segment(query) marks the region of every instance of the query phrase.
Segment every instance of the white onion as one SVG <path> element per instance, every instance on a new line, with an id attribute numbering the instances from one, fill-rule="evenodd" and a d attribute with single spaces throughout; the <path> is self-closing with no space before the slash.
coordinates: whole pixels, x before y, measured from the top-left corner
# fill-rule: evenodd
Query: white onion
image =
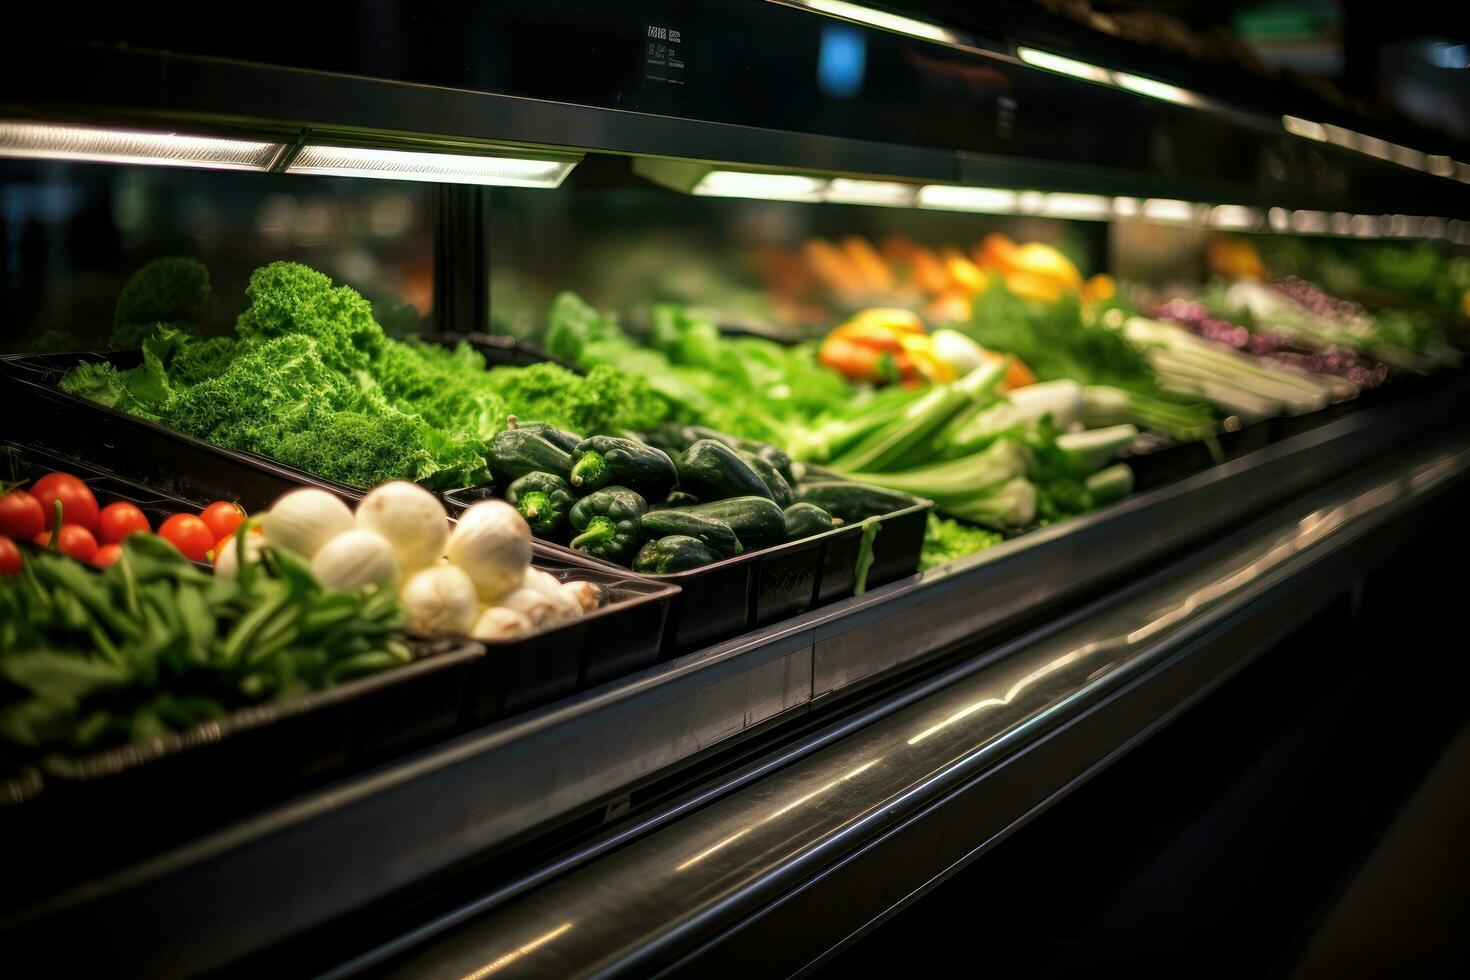
<path id="1" fill-rule="evenodd" d="M 358 527 L 377 532 L 387 539 L 394 551 L 401 569 L 407 571 L 428 566 L 444 555 L 449 535 L 447 515 L 443 506 L 435 495 L 415 484 L 404 481 L 394 481 L 377 487 L 366 495 L 356 508 L 356 523 Z"/>
<path id="2" fill-rule="evenodd" d="M 237 550 L 233 533 L 227 539 L 214 559 L 213 575 L 220 577 L 234 578 L 238 571 Z M 245 538 L 245 553 L 249 561 L 258 561 L 261 549 L 266 545 L 262 535 L 247 531 Z"/>
<path id="3" fill-rule="evenodd" d="M 303 488 L 291 491 L 279 498 L 262 519 L 262 531 L 268 544 L 291 551 L 307 559 L 313 558 L 319 549 L 330 540 L 355 526 L 352 511 L 338 497 L 321 489 Z"/>
<path id="4" fill-rule="evenodd" d="M 533 632 L 533 627 L 529 619 L 520 612 L 501 606 L 492 606 L 485 609 L 476 622 L 471 632 L 471 638 L 484 641 L 501 641 L 515 639 Z"/>
<path id="5" fill-rule="evenodd" d="M 563 587 L 564 591 L 578 603 L 582 614 L 597 609 L 602 599 L 603 591 L 601 587 L 595 583 L 583 580 L 577 580 L 566 583 Z"/>
<path id="6" fill-rule="evenodd" d="M 410 632 L 431 637 L 469 635 L 479 618 L 480 606 L 474 583 L 464 571 L 456 566 L 444 564 L 423 569 L 413 574 L 402 586 L 399 595 L 405 614 L 405 625 Z"/>
<path id="7" fill-rule="evenodd" d="M 449 561 L 466 571 L 475 582 L 480 598 L 491 603 L 520 586 L 531 559 L 531 531 L 515 508 L 501 500 L 486 500 L 473 505 L 462 514 L 450 536 L 446 551 Z"/>
<path id="8" fill-rule="evenodd" d="M 328 590 L 347 591 L 374 583 L 391 587 L 397 582 L 399 571 L 397 560 L 389 543 L 381 534 L 363 529 L 351 529 L 333 538 L 321 547 L 311 561 L 311 571 L 321 585 Z"/>

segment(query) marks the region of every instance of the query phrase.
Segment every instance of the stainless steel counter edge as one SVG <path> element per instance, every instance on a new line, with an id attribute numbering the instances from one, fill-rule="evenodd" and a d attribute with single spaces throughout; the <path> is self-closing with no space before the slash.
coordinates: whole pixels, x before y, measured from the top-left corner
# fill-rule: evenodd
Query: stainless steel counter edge
<path id="1" fill-rule="evenodd" d="M 1201 648 L 1208 637 L 1262 604 L 1280 608 L 1282 630 L 1304 614 L 1288 597 L 1312 578 L 1310 571 L 1370 540 L 1370 533 L 1409 512 L 1470 471 L 1470 450 L 1462 438 L 1451 447 L 1400 458 L 1343 482 L 1303 507 L 1292 508 L 1152 579 L 1124 601 L 1099 607 L 1093 614 L 796 762 L 458 929 L 395 966 L 390 976 L 434 977 L 644 975 L 664 968 L 697 965 L 699 975 L 738 975 L 755 958 L 780 972 L 791 954 L 758 942 L 742 956 L 680 959 L 733 922 L 759 920 L 759 910 L 930 807 L 1050 731 L 1078 718 L 1126 686 Z M 1183 693 L 1208 685 L 1265 645 L 1261 637 L 1222 646 Z M 1318 602 L 1343 583 L 1326 574 L 1318 576 Z"/>

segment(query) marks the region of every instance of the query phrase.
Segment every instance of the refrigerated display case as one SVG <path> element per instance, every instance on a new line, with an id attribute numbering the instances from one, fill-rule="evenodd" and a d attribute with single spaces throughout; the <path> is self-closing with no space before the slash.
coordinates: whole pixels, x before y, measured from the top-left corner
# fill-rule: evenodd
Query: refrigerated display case
<path id="1" fill-rule="evenodd" d="M 156 976 L 220 971 L 444 976 L 795 972 L 822 962 L 1165 726 L 1332 603 L 1371 601 L 1375 570 L 1465 501 L 1470 391 L 1455 365 L 1470 313 L 1470 150 L 1434 133 L 1396 129 L 1392 143 L 1335 109 L 1192 89 L 1086 52 L 1045 50 L 1042 32 L 920 18 L 841 2 L 646 3 L 361 5 L 201 33 L 183 7 L 111 12 L 11 33 L 0 73 L 0 224 L 4 234 L 4 440 L 187 505 L 223 497 L 260 511 L 285 489 L 311 484 L 356 502 L 368 487 L 290 459 L 177 431 L 164 414 L 128 414 L 58 386 L 79 363 L 147 366 L 149 354 L 112 347 L 115 297 L 145 261 L 176 253 L 204 260 L 215 287 L 191 329 L 226 338 L 254 268 L 287 258 L 351 285 L 387 337 L 467 344 L 496 371 L 548 363 L 704 378 L 647 339 L 672 315 L 752 345 L 775 341 L 835 385 L 816 352 L 829 331 L 879 306 L 989 340 L 984 298 L 1048 289 L 986 265 L 997 236 L 1039 244 L 1078 280 L 1058 289 L 1097 314 L 1095 328 L 1174 381 L 1160 397 L 1211 406 L 1209 426 L 1126 440 L 1132 494 L 1065 518 L 1032 515 L 965 551 L 920 551 L 928 509 L 965 517 L 965 494 L 926 493 L 823 533 L 654 580 L 538 543 L 537 563 L 605 584 L 616 605 L 579 626 L 467 657 L 431 726 L 414 726 L 408 707 L 332 715 L 333 763 L 250 792 L 235 784 L 191 808 L 185 767 L 142 769 L 147 781 L 96 792 L 55 758 L 6 757 L 0 815 L 15 869 L 0 898 L 0 922 L 19 961 Z M 1328 311 L 1357 326 L 1383 308 L 1432 326 L 1433 343 L 1363 341 L 1356 360 L 1301 366 L 1340 347 L 1251 346 L 1270 316 L 1202 328 L 1203 314 L 1105 322 L 1118 278 L 1139 311 L 1202 299 L 1209 276 L 1258 281 L 1270 270 L 1355 295 Z M 1309 396 L 1220 395 L 1199 361 L 1159 361 L 1158 329 L 1177 331 L 1187 360 L 1204 344 Z M 598 321 L 606 362 L 554 342 L 545 315 L 566 289 L 621 317 Z M 898 441 L 837 472 L 895 484 Z M 703 395 L 728 419 L 761 380 Z M 458 513 L 485 490 L 425 480 Z M 125 841 L 100 831 L 93 818 L 116 809 Z M 942 264 L 938 285 L 917 271 L 920 252 Z M 806 460 L 811 483 L 843 458 Z M 229 749 L 228 727 L 190 736 Z M 949 381 L 906 377 L 921 398 Z M 165 801 L 188 819 L 147 819 Z M 1103 276 L 1085 301 L 1079 269 Z M 776 425 L 734 435 L 772 441 Z M 253 770 L 260 757 L 214 755 Z"/>

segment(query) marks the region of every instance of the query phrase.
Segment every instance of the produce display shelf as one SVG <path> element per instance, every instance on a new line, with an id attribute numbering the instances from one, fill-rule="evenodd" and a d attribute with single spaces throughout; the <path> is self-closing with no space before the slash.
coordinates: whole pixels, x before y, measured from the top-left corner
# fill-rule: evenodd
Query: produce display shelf
<path id="1" fill-rule="evenodd" d="M 0 922 L 23 942 L 43 944 L 103 921 L 119 946 L 96 953 L 126 957 L 148 972 L 165 973 L 181 962 L 197 968 L 228 962 L 509 847 L 565 822 L 595 814 L 648 783 L 736 744 L 739 739 L 941 656 L 974 649 L 988 639 L 1056 613 L 1063 603 L 1133 583 L 1143 570 L 1376 459 L 1443 430 L 1465 413 L 1470 386 L 1453 379 L 1425 385 L 1097 512 L 656 667 L 541 711 L 506 721 L 310 795 L 78 888 L 44 897 Z"/>
<path id="2" fill-rule="evenodd" d="M 1387 454 L 1090 606 L 1007 643 L 1005 658 L 980 655 L 812 732 L 758 778 L 728 777 L 700 790 L 704 804 L 622 832 L 616 852 L 593 845 L 560 856 L 555 874 L 536 874 L 443 914 L 330 970 L 333 978 L 370 968 L 386 977 L 463 977 L 492 963 L 503 976 L 698 976 L 799 975 L 871 924 L 978 857 L 1288 636 L 1390 559 L 1399 545 L 1457 511 L 1470 478 L 1470 432 L 1463 426 L 1432 444 Z"/>
<path id="3" fill-rule="evenodd" d="M 175 734 L 74 757 L 54 754 L 35 759 L 0 745 L 0 827 L 9 846 L 0 847 L 10 871 L 0 889 L 0 908 L 14 906 L 26 895 L 170 845 L 286 797 L 461 732 L 542 707 L 575 693 L 651 666 L 657 661 L 670 605 L 679 588 L 535 542 L 532 561 L 561 581 L 591 581 L 602 589 L 603 603 L 574 621 L 525 638 L 493 642 L 410 639 L 415 659 L 409 664 L 289 700 L 246 708 Z M 0 477 L 28 482 L 51 471 L 79 476 L 104 504 L 124 500 L 139 507 L 156 527 L 167 514 L 197 511 L 203 500 L 175 496 L 73 456 L 0 437 Z M 116 812 L 115 837 L 81 833 L 99 811 Z"/>
<path id="4" fill-rule="evenodd" d="M 361 499 L 366 490 L 325 479 L 257 454 L 228 449 L 60 390 L 58 380 L 77 363 L 105 360 L 123 369 L 139 363 L 139 353 L 114 351 L 0 357 L 0 377 L 7 383 L 10 408 L 29 420 L 25 430 L 40 444 L 70 454 L 80 454 L 126 474 L 159 482 L 169 491 L 183 495 L 238 500 L 250 511 L 263 510 L 285 491 L 301 485 L 320 487 L 349 500 Z M 655 632 L 658 648 L 667 659 L 853 594 L 865 528 L 855 523 L 803 539 L 756 550 L 691 571 L 659 577 L 665 585 L 684 590 Z M 910 575 L 918 568 L 928 503 L 912 497 L 912 505 L 876 518 L 866 583 L 877 587 Z M 600 655 L 592 661 L 591 679 L 599 682 L 651 662 L 632 634 L 599 637 Z M 542 363 L 544 353 L 502 337 L 454 335 L 447 340 L 468 339 L 493 364 Z M 626 568 L 580 554 L 554 543 L 537 542 L 542 554 L 632 577 Z M 488 495 L 485 487 L 446 491 L 442 497 L 452 515 Z"/>

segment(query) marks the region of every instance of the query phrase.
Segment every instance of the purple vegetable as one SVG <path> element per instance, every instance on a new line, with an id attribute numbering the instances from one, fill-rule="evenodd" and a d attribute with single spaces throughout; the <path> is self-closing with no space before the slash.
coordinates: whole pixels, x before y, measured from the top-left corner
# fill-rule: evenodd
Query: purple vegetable
<path id="1" fill-rule="evenodd" d="M 1294 277 L 1287 277 L 1271 284 L 1275 289 L 1310 312 L 1324 318 L 1341 321 L 1356 319 L 1363 315 L 1363 310 L 1358 304 L 1332 296 L 1316 284 Z"/>

